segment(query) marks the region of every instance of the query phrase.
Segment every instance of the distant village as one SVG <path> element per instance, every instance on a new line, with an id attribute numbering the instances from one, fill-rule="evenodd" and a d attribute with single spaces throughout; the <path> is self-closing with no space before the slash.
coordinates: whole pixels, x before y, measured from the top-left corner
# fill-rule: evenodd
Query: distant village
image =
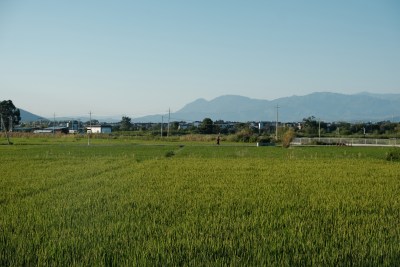
<path id="1" fill-rule="evenodd" d="M 266 121 L 236 122 L 219 120 L 213 121 L 207 117 L 202 121 L 195 121 L 191 122 L 181 121 L 175 121 L 159 123 L 143 122 L 131 122 L 131 119 L 124 116 L 120 122 L 112 123 L 107 123 L 96 120 L 92 120 L 84 122 L 77 120 L 55 121 L 57 120 L 41 120 L 29 122 L 24 122 L 17 126 L 13 127 L 12 132 L 28 132 L 38 134 L 60 133 L 67 134 L 83 134 L 87 133 L 98 134 L 110 134 L 114 132 L 126 132 L 147 133 L 164 136 L 173 135 L 180 135 L 193 133 L 204 134 L 236 134 L 244 131 L 249 133 L 247 134 L 272 135 L 277 134 L 277 130 L 283 131 L 290 128 L 294 130 L 298 136 L 345 135 L 357 135 L 365 137 L 369 135 L 386 135 L 397 138 L 400 134 L 400 124 L 388 121 L 376 122 L 377 123 L 367 122 L 350 123 L 348 122 L 334 122 L 330 123 L 319 121 L 314 117 L 305 118 L 300 122 L 291 122 L 287 123 L 272 121 Z"/>
<path id="2" fill-rule="evenodd" d="M 16 132 L 30 132 L 39 134 L 42 133 L 56 133 L 73 134 L 90 132 L 91 133 L 105 133 L 105 134 L 123 130 L 128 131 L 161 131 L 162 128 L 166 135 L 168 130 L 176 132 L 177 131 L 183 132 L 194 131 L 202 126 L 203 122 L 199 121 L 188 122 L 182 121 L 176 121 L 160 123 L 144 122 L 131 123 L 123 129 L 121 129 L 121 122 L 113 123 L 100 122 L 97 120 L 88 121 L 84 122 L 76 120 L 62 121 L 56 121 L 44 120 L 42 121 L 26 122 L 16 127 L 11 131 Z M 238 127 L 242 128 L 245 126 L 252 129 L 267 130 L 275 130 L 276 122 L 235 122 L 218 120 L 212 123 L 214 127 L 223 133 L 234 133 Z M 301 123 L 285 123 L 283 126 L 280 122 L 279 126 L 301 128 Z"/>

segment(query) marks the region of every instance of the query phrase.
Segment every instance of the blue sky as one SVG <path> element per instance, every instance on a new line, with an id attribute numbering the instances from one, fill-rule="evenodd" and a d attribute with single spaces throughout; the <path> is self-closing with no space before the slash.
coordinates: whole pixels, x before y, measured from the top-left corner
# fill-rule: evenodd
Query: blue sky
<path id="1" fill-rule="evenodd" d="M 400 1 L 339 0 L 335 1 L 186 1 L 89 1 L 0 0 L 0 86 L 1 100 L 11 99 L 16 106 L 42 116 L 83 116 L 92 111 L 95 116 L 129 116 L 133 118 L 151 114 L 165 113 L 170 107 L 172 112 L 199 98 L 212 99 L 222 95 L 233 94 L 268 100 L 294 95 L 303 95 L 318 91 L 326 91 L 351 94 L 365 91 L 380 93 L 400 93 Z"/>

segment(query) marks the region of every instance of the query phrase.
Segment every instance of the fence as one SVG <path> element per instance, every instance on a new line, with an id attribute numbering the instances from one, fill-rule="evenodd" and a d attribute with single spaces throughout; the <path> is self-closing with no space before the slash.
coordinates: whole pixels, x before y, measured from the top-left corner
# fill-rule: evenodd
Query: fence
<path id="1" fill-rule="evenodd" d="M 391 139 L 381 139 L 359 138 L 320 138 L 295 138 L 291 143 L 291 145 L 320 145 L 343 146 L 400 146 L 400 138 L 399 140 L 395 138 Z"/>

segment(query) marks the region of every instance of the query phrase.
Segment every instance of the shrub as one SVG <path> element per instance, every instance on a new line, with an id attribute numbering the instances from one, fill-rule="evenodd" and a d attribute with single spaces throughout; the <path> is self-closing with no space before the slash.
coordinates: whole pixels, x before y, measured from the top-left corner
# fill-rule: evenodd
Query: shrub
<path id="1" fill-rule="evenodd" d="M 238 142 L 245 142 L 243 143 L 251 142 L 255 142 L 256 139 L 255 138 L 253 135 L 253 133 L 248 129 L 242 129 L 236 134 Z"/>
<path id="2" fill-rule="evenodd" d="M 287 148 L 291 145 L 290 144 L 295 136 L 295 134 L 294 130 L 290 128 L 288 131 L 287 130 L 283 136 L 282 142 L 282 146 L 285 148 Z"/>
<path id="3" fill-rule="evenodd" d="M 386 160 L 391 161 L 400 161 L 400 149 L 396 148 L 395 148 L 390 151 L 386 153 Z"/>
<path id="4" fill-rule="evenodd" d="M 274 140 L 272 139 L 274 138 L 263 136 L 259 136 L 257 142 L 258 140 L 258 145 L 261 146 L 274 146 L 275 144 Z"/>
<path id="5" fill-rule="evenodd" d="M 175 154 L 175 152 L 173 151 L 168 151 L 165 153 L 165 157 L 170 158 L 168 157 L 173 157 Z"/>
<path id="6" fill-rule="evenodd" d="M 269 136 L 262 136 L 258 137 L 258 142 L 261 143 L 273 143 L 273 138 L 272 138 Z"/>

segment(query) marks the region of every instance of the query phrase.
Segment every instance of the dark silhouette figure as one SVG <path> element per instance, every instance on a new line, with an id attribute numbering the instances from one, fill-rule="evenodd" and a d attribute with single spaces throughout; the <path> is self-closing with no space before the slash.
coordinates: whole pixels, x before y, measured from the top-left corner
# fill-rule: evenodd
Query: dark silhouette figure
<path id="1" fill-rule="evenodd" d="M 217 145 L 220 145 L 220 136 L 218 136 L 217 139 Z"/>

